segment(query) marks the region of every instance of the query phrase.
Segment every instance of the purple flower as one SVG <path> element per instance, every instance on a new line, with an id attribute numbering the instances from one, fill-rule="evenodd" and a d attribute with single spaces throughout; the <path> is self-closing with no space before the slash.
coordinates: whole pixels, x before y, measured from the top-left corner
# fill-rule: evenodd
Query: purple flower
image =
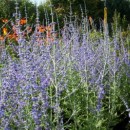
<path id="1" fill-rule="evenodd" d="M 0 117 L 1 119 L 4 115 L 4 110 L 0 110 Z"/>
<path id="2" fill-rule="evenodd" d="M 102 106 L 102 99 L 103 99 L 105 95 L 104 84 L 103 86 L 102 84 L 98 86 L 98 92 L 97 101 L 98 99 L 97 104 L 97 109 L 99 112 Z"/>

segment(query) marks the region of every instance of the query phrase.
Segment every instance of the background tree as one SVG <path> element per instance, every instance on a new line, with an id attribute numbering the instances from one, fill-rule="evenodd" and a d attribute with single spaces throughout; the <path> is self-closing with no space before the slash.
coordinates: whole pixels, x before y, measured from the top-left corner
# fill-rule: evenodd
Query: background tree
<path id="1" fill-rule="evenodd" d="M 0 18 L 0 26 L 2 26 L 2 19 L 6 19 L 5 18 L 9 20 L 11 18 L 13 18 L 14 13 L 15 15 L 15 10 L 16 4 L 15 6 L 16 0 L 0 0 L 0 13 L 1 11 Z M 25 7 L 26 9 L 27 14 L 28 18 L 28 22 L 30 23 L 33 23 L 35 21 L 36 11 L 36 7 L 33 3 L 28 0 L 18 0 L 19 12 L 20 10 L 21 17 L 25 17 Z"/>
<path id="2" fill-rule="evenodd" d="M 55 21 L 57 22 L 57 16 L 59 21 L 59 22 L 62 26 L 63 24 L 63 18 L 65 17 L 69 18 L 70 7 L 70 3 L 71 4 L 73 16 L 75 16 L 76 15 L 80 23 L 81 17 L 81 7 L 84 14 L 87 13 L 87 16 L 91 16 L 94 19 L 95 23 L 98 23 L 100 18 L 101 19 L 103 20 L 103 14 L 104 2 L 100 0 L 51 0 L 53 6 L 54 14 Z M 126 0 L 107 0 L 108 16 L 108 23 L 114 22 L 113 21 L 112 17 L 114 16 L 115 9 L 120 15 L 121 19 L 125 18 L 124 19 L 121 24 L 125 23 L 130 23 L 130 13 L 129 15 L 130 9 L 130 1 Z M 28 23 L 30 24 L 34 23 L 36 16 L 36 5 L 31 2 L 32 1 L 26 0 L 18 0 L 21 17 L 25 17 L 27 15 L 24 13 L 27 13 L 28 19 Z M 12 18 L 12 17 L 15 12 L 15 6 L 16 0 L 0 0 L 0 10 L 1 14 L 0 15 L 0 19 L 6 18 L 8 19 Z M 40 22 L 45 24 L 47 22 L 45 21 L 51 22 L 50 7 L 50 0 L 47 0 L 47 2 L 38 6 L 39 10 Z M 0 21 L 0 27 L 3 24 L 1 20 Z M 125 26 L 126 29 L 126 25 L 122 25 Z M 25 10 L 26 7 L 26 12 Z"/>
<path id="3" fill-rule="evenodd" d="M 51 1 L 54 6 L 56 13 L 58 13 L 58 14 L 61 20 L 62 18 L 63 20 L 63 17 L 68 15 L 69 14 L 70 6 L 70 2 L 72 6 L 72 12 L 77 15 L 80 20 L 81 18 L 81 11 L 80 7 L 82 7 L 83 12 L 85 13 L 85 5 L 87 10 L 87 15 L 92 17 L 95 21 L 95 23 L 98 23 L 99 21 L 99 19 L 103 19 L 103 14 L 104 2 L 100 0 L 51 0 Z M 121 19 L 125 17 L 125 20 L 129 21 L 126 23 L 130 22 L 130 13 L 129 15 L 130 9 L 130 1 L 124 0 L 107 0 L 108 16 L 108 23 L 114 22 L 113 21 L 112 17 L 114 16 L 115 9 L 119 14 L 120 12 L 120 17 Z"/>

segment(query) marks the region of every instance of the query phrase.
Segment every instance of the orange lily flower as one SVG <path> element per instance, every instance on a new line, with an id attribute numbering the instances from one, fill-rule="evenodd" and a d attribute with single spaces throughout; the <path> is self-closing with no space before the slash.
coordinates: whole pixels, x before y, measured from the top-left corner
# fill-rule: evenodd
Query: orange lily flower
<path id="1" fill-rule="evenodd" d="M 43 26 L 39 26 L 38 29 L 40 33 L 41 31 L 41 33 L 45 31 L 45 28 Z"/>
<path id="2" fill-rule="evenodd" d="M 7 28 L 4 27 L 3 30 L 3 34 L 6 35 L 7 35 L 8 31 L 7 33 Z"/>
<path id="3" fill-rule="evenodd" d="M 46 26 L 46 30 L 49 31 L 53 30 L 51 29 L 53 28 L 49 25 L 50 26 Z"/>
<path id="4" fill-rule="evenodd" d="M 0 41 L 3 41 L 4 39 L 4 37 L 2 36 L 0 36 Z"/>
<path id="5" fill-rule="evenodd" d="M 23 17 L 20 21 L 20 24 L 23 25 L 27 23 L 26 19 L 24 18 Z"/>
<path id="6" fill-rule="evenodd" d="M 2 19 L 3 24 L 4 23 L 7 23 L 8 21 L 8 19 Z"/>
<path id="7" fill-rule="evenodd" d="M 8 37 L 9 39 L 13 39 L 17 41 L 18 37 L 16 33 L 12 33 L 14 34 L 9 34 Z"/>

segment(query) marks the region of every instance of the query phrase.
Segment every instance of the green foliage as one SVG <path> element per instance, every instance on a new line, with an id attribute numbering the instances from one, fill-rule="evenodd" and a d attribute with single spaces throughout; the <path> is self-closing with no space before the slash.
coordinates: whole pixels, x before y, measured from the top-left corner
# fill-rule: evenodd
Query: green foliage
<path id="1" fill-rule="evenodd" d="M 126 16 L 124 15 L 122 19 L 120 14 L 121 13 L 119 13 L 115 10 L 113 18 L 112 29 L 113 27 L 113 33 L 115 33 L 119 30 L 117 29 L 121 29 L 123 31 L 127 31 L 128 25 L 128 21 L 126 20 Z"/>
<path id="2" fill-rule="evenodd" d="M 114 11 L 117 10 L 117 12 L 119 12 L 122 20 L 123 16 L 124 17 L 125 14 L 127 20 L 130 21 L 129 12 L 130 12 L 130 8 L 129 4 L 130 6 L 130 1 L 124 0 L 107 0 L 108 12 L 109 21 L 111 21 L 111 19 L 113 16 Z"/>

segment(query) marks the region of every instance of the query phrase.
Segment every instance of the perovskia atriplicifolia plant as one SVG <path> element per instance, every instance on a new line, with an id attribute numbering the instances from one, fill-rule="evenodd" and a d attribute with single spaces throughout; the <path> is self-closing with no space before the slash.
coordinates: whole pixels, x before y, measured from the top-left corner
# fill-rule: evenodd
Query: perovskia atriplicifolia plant
<path id="1" fill-rule="evenodd" d="M 95 27 L 94 21 L 90 23 L 89 19 L 86 14 L 84 15 L 81 7 L 82 17 L 82 23 L 78 24 L 77 20 L 73 13 L 71 5 L 70 6 L 70 18 L 66 17 L 64 21 L 64 26 L 62 30 L 57 30 L 61 34 L 57 34 L 56 26 L 60 27 L 54 21 L 55 14 L 53 10 L 53 7 L 50 2 L 51 14 L 51 20 L 49 18 L 47 13 L 45 10 L 45 25 L 40 25 L 38 9 L 36 7 L 36 25 L 34 31 L 29 30 L 31 33 L 24 34 L 27 30 L 27 28 L 23 30 L 20 24 L 20 11 L 18 14 L 18 5 L 16 1 L 16 8 L 15 21 L 13 25 L 17 35 L 16 40 L 8 39 L 8 35 L 2 44 L 5 44 L 6 39 L 9 45 L 2 49 L 1 55 L 0 78 L 0 129 L 9 130 L 21 129 L 30 130 L 82 130 L 96 129 L 100 130 L 109 129 L 120 121 L 119 119 L 120 113 L 125 112 L 128 117 L 129 113 L 129 91 L 130 84 L 129 80 L 130 76 L 130 49 L 128 45 L 129 37 L 124 38 L 121 34 L 121 29 L 117 29 L 117 32 L 110 36 L 108 30 L 104 30 L 102 25 L 100 33 Z"/>

